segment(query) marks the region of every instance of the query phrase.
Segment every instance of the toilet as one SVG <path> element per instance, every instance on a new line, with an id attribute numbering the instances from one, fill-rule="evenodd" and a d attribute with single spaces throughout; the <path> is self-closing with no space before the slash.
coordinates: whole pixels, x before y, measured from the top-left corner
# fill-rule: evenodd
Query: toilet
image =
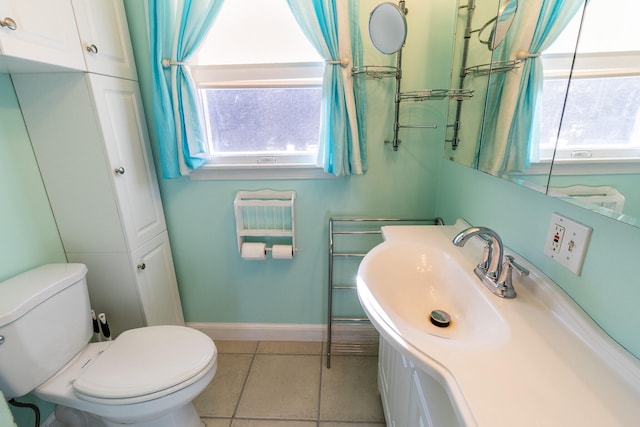
<path id="1" fill-rule="evenodd" d="M 82 264 L 46 264 L 0 283 L 0 389 L 8 399 L 31 393 L 46 401 L 56 404 L 56 419 L 70 427 L 199 427 L 203 425 L 192 403 L 211 381 L 217 369 L 217 349 L 210 337 L 192 328 L 170 325 L 146 327 L 125 331 L 112 341 L 90 343 L 93 332 L 86 278 L 87 268 Z"/>

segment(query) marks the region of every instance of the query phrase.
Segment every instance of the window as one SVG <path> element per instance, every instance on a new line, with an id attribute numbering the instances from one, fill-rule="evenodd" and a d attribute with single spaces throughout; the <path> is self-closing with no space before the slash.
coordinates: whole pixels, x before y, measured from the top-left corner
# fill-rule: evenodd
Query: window
<path id="1" fill-rule="evenodd" d="M 556 148 L 555 160 L 575 163 L 598 162 L 632 158 L 640 160 L 640 37 L 630 33 L 636 30 L 637 24 L 633 22 L 640 11 L 640 4 L 635 0 L 612 0 L 592 0 L 587 5 L 569 90 L 560 135 L 558 133 L 576 37 L 582 16 L 578 14 L 558 39 L 542 56 L 545 72 L 545 77 L 541 109 L 540 160 L 550 160 Z"/>
<path id="2" fill-rule="evenodd" d="M 191 71 L 200 96 L 209 142 L 208 146 L 210 158 L 205 168 L 281 169 L 315 165 L 318 148 L 322 81 L 325 64 L 302 32 L 284 0 L 226 0 L 192 66 Z"/>

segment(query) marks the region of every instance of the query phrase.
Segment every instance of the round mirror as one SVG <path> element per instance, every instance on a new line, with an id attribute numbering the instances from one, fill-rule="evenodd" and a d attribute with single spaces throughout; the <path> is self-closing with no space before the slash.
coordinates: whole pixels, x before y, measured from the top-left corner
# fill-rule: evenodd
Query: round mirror
<path id="1" fill-rule="evenodd" d="M 513 22 L 518 6 L 517 0 L 507 0 L 499 10 L 496 22 L 491 39 L 491 42 L 489 46 L 490 50 L 493 50 L 501 44 L 505 38 Z"/>
<path id="2" fill-rule="evenodd" d="M 497 15 L 486 23 L 479 31 L 478 37 L 480 42 L 487 45 L 488 49 L 492 51 L 496 49 L 504 40 L 513 22 L 518 6 L 517 0 L 506 0 L 499 10 Z M 482 40 L 482 34 L 486 28 L 491 28 L 491 32 L 487 40 Z"/>
<path id="3" fill-rule="evenodd" d="M 369 24 L 369 33 L 371 41 L 378 51 L 384 54 L 392 54 L 401 49 L 404 44 L 407 33 L 407 27 L 405 15 L 401 9 L 396 5 L 392 3 L 382 3 L 375 8 L 370 15 Z"/>

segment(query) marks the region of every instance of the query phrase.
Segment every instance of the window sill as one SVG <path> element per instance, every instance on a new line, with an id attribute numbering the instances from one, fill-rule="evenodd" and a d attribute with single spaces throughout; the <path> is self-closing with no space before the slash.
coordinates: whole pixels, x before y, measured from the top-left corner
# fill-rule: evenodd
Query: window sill
<path id="1" fill-rule="evenodd" d="M 205 165 L 189 174 L 191 180 L 281 180 L 308 179 L 327 179 L 336 178 L 334 175 L 327 173 L 321 168 L 310 165 L 280 165 L 276 166 L 266 165 L 258 166 L 254 165 L 240 166 L 221 166 Z"/>

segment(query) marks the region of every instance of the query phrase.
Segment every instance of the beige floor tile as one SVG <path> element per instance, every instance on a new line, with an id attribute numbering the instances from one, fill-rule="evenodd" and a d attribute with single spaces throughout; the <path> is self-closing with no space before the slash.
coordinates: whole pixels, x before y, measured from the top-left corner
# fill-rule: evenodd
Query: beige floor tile
<path id="1" fill-rule="evenodd" d="M 274 341 L 264 341 L 259 343 L 257 353 L 272 354 L 302 354 L 317 355 L 321 354 L 322 348 L 322 342 L 296 342 Z"/>
<path id="2" fill-rule="evenodd" d="M 331 360 L 331 368 L 327 369 L 323 363 L 320 416 L 320 420 L 345 421 L 384 422 L 384 415 L 377 386 L 377 358 L 369 356 L 333 356 Z"/>
<path id="3" fill-rule="evenodd" d="M 244 391 L 237 410 L 236 416 L 240 418 L 255 418 L 290 419 L 306 420 L 317 419 L 320 381 L 320 369 L 321 357 L 306 355 L 268 355 L 264 354 L 255 356 Z"/>
<path id="4" fill-rule="evenodd" d="M 231 419 L 229 418 L 202 418 L 202 420 L 205 424 L 205 427 L 230 427 L 231 423 Z"/>
<path id="5" fill-rule="evenodd" d="M 243 386 L 247 377 L 253 355 L 237 354 L 218 354 L 218 369 L 212 381 L 209 385 L 194 401 L 194 405 L 198 413 L 202 417 L 232 417 L 239 401 Z"/>
<path id="6" fill-rule="evenodd" d="M 219 353 L 230 353 L 251 354 L 255 353 L 256 349 L 258 345 L 258 341 L 240 341 L 218 340 L 214 340 Z"/>
<path id="7" fill-rule="evenodd" d="M 235 419 L 230 427 L 317 427 L 317 423 L 314 421 L 281 420 L 257 420 L 239 419 Z M 358 426 L 350 426 L 353 427 L 360 427 Z"/>

